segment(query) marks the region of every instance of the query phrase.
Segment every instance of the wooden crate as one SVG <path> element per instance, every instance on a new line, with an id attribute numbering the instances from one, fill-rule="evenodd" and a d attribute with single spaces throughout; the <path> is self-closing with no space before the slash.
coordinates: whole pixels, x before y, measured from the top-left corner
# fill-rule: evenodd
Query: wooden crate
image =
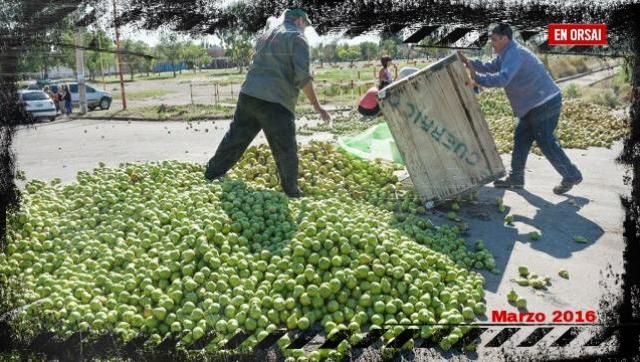
<path id="1" fill-rule="evenodd" d="M 379 93 L 379 104 L 406 165 L 415 189 L 425 202 L 449 199 L 466 192 L 476 189 L 505 175 L 505 170 L 496 146 L 472 88 L 467 85 L 468 76 L 464 67 L 457 54 L 453 54 L 438 62 L 382 89 Z"/>

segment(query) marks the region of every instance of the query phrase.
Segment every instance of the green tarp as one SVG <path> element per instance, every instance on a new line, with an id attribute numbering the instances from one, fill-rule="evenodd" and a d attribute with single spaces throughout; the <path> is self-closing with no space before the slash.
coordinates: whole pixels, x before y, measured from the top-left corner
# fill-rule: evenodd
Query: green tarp
<path id="1" fill-rule="evenodd" d="M 404 165 L 404 162 L 394 140 L 390 130 L 386 122 L 382 122 L 369 128 L 360 134 L 353 136 L 340 137 L 337 142 L 338 146 L 348 153 L 360 158 L 368 160 L 381 159 Z"/>

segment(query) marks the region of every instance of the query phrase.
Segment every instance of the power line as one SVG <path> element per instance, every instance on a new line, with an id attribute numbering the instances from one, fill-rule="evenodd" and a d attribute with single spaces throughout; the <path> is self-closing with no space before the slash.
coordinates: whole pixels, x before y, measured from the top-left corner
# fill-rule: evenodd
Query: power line
<path id="1" fill-rule="evenodd" d="M 42 45 L 58 46 L 64 48 L 80 49 L 104 53 L 118 54 L 129 55 L 143 57 L 149 60 L 152 59 L 156 59 L 156 57 L 148 54 L 123 50 L 119 52 L 116 50 L 105 49 L 97 47 L 80 46 L 78 45 L 66 43 L 39 41 L 35 40 L 29 42 Z M 18 49 L 17 47 L 13 47 L 13 49 Z M 0 53 L 0 57 L 4 56 Z"/>

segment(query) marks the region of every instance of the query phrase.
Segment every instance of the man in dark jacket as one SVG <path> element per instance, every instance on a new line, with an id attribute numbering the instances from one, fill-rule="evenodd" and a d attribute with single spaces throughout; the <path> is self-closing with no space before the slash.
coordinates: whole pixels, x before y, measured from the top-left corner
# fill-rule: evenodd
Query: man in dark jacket
<path id="1" fill-rule="evenodd" d="M 304 34 L 305 28 L 311 24 L 308 16 L 302 9 L 290 9 L 285 12 L 284 22 L 261 38 L 257 43 L 253 60 L 241 89 L 234 117 L 229 130 L 225 135 L 214 156 L 209 160 L 205 173 L 206 180 L 213 180 L 222 177 L 239 159 L 260 130 L 264 132 L 277 165 L 283 191 L 290 197 L 300 197 L 301 193 L 297 185 L 298 171 L 298 160 L 295 133 L 295 108 L 301 88 L 314 108 L 325 122 L 330 122 L 330 115 L 320 106 L 315 93 L 310 72 L 310 62 L 309 47 Z"/>

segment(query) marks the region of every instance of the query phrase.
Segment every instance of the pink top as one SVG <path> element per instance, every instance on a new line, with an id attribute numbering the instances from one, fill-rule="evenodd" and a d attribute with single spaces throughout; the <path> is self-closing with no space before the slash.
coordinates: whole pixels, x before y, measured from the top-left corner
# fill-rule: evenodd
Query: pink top
<path id="1" fill-rule="evenodd" d="M 372 87 L 363 95 L 360 101 L 359 106 L 366 109 L 374 109 L 377 105 L 377 99 L 378 91 L 377 87 Z"/>
<path id="2" fill-rule="evenodd" d="M 382 81 L 387 82 L 392 82 L 392 77 L 391 73 L 388 68 L 384 68 L 380 70 L 379 75 L 379 79 L 382 83 Z"/>

